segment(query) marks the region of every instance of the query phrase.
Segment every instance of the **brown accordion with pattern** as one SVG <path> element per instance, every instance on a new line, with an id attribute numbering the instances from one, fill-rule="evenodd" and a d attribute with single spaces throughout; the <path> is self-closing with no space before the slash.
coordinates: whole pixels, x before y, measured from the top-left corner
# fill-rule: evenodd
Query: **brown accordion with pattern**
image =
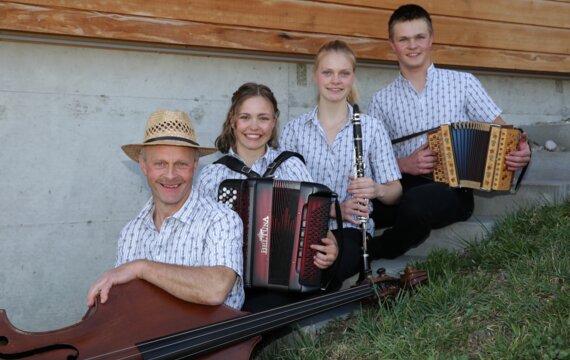
<path id="1" fill-rule="evenodd" d="M 244 270 L 243 279 L 245 288 L 266 288 L 296 292 L 312 292 L 321 288 L 321 270 L 314 265 L 315 250 L 311 249 L 310 244 L 322 244 L 321 239 L 327 236 L 331 203 L 335 195 L 327 187 L 317 183 L 276 180 L 268 178 L 256 178 L 252 179 L 230 179 L 222 181 L 218 190 L 218 201 L 229 206 L 240 215 L 244 226 Z"/>
<path id="2" fill-rule="evenodd" d="M 428 133 L 428 140 L 429 148 L 437 154 L 437 164 L 433 172 L 434 181 L 446 183 L 453 187 L 462 187 L 489 191 L 494 190 L 500 190 L 507 191 L 511 189 L 514 177 L 514 171 L 507 170 L 504 157 L 517 148 L 522 133 L 520 129 L 509 126 L 478 122 L 460 122 L 451 124 L 446 124 Z"/>

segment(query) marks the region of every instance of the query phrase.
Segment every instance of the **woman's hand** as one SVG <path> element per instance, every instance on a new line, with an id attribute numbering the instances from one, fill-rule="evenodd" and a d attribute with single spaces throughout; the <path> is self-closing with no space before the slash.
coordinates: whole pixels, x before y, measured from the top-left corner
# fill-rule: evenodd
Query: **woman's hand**
<path id="1" fill-rule="evenodd" d="M 326 238 L 323 238 L 322 241 L 323 245 L 313 244 L 311 248 L 318 251 L 314 259 L 314 264 L 320 269 L 325 269 L 329 267 L 334 263 L 338 256 L 339 252 L 338 246 L 335 238 L 333 234 L 329 231 Z"/>
<path id="2" fill-rule="evenodd" d="M 376 192 L 376 184 L 371 178 L 366 176 L 358 178 L 353 176 L 349 176 L 350 183 L 347 189 L 349 194 L 353 195 L 355 198 L 372 199 L 376 198 L 378 196 Z"/>
<path id="3" fill-rule="evenodd" d="M 349 198 L 340 204 L 343 222 L 344 221 L 350 222 L 354 224 L 360 224 L 357 218 L 360 217 L 368 217 L 369 213 L 368 204 L 368 200 L 364 198 Z"/>

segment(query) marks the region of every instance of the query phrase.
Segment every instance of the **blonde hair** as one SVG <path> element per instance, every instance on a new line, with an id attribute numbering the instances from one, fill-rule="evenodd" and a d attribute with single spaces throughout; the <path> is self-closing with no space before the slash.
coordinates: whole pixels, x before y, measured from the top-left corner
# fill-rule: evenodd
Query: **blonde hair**
<path id="1" fill-rule="evenodd" d="M 355 73 L 356 69 L 356 56 L 351 47 L 345 42 L 341 40 L 332 40 L 323 44 L 319 49 L 315 57 L 314 66 L 313 71 L 316 72 L 322 60 L 327 54 L 331 52 L 335 52 L 343 54 L 348 58 L 352 65 L 352 69 Z M 352 105 L 358 102 L 359 98 L 359 92 L 357 86 L 357 81 L 355 77 L 351 90 L 348 96 L 347 101 Z"/>

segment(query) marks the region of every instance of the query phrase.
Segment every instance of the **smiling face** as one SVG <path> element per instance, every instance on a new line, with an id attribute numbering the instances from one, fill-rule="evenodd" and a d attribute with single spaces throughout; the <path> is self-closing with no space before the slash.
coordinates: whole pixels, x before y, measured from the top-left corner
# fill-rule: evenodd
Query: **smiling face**
<path id="1" fill-rule="evenodd" d="M 198 158 L 195 149 L 182 146 L 156 145 L 158 146 L 145 146 L 142 154 L 139 160 L 139 164 L 143 173 L 147 177 L 147 181 L 151 190 L 154 202 L 157 209 L 166 214 L 171 215 L 180 209 L 189 196 L 192 188 L 192 182 L 194 173 L 198 163 Z"/>
<path id="2" fill-rule="evenodd" d="M 354 66 L 350 58 L 345 53 L 334 51 L 328 51 L 319 61 L 314 73 L 314 80 L 319 92 L 320 99 L 332 102 L 346 101 L 352 89 L 355 79 Z"/>
<path id="3" fill-rule="evenodd" d="M 433 36 L 430 32 L 428 24 L 424 19 L 418 19 L 414 20 L 400 22 L 393 24 L 393 35 L 390 40 L 390 44 L 398 59 L 401 71 L 404 75 L 408 72 L 419 70 L 425 70 L 430 66 L 431 62 L 430 52 L 433 40 Z"/>
<path id="4" fill-rule="evenodd" d="M 244 101 L 234 115 L 232 128 L 234 132 L 236 152 L 243 157 L 260 157 L 265 153 L 267 144 L 270 140 L 277 121 L 273 106 L 268 100 L 261 96 L 253 96 Z"/>

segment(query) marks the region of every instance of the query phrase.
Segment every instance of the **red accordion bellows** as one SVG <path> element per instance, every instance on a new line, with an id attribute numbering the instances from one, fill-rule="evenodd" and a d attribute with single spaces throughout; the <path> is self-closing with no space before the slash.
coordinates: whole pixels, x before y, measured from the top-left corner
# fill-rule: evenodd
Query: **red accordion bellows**
<path id="1" fill-rule="evenodd" d="M 315 183 L 277 180 L 262 178 L 241 180 L 233 179 L 223 181 L 219 188 L 218 201 L 227 204 L 239 214 L 244 224 L 244 285 L 249 288 L 268 288 L 278 290 L 301 292 L 310 292 L 320 289 L 321 270 L 316 267 L 313 261 L 316 251 L 310 248 L 310 244 L 320 244 L 322 238 L 326 237 L 328 229 L 330 208 L 333 194 L 326 186 Z"/>

